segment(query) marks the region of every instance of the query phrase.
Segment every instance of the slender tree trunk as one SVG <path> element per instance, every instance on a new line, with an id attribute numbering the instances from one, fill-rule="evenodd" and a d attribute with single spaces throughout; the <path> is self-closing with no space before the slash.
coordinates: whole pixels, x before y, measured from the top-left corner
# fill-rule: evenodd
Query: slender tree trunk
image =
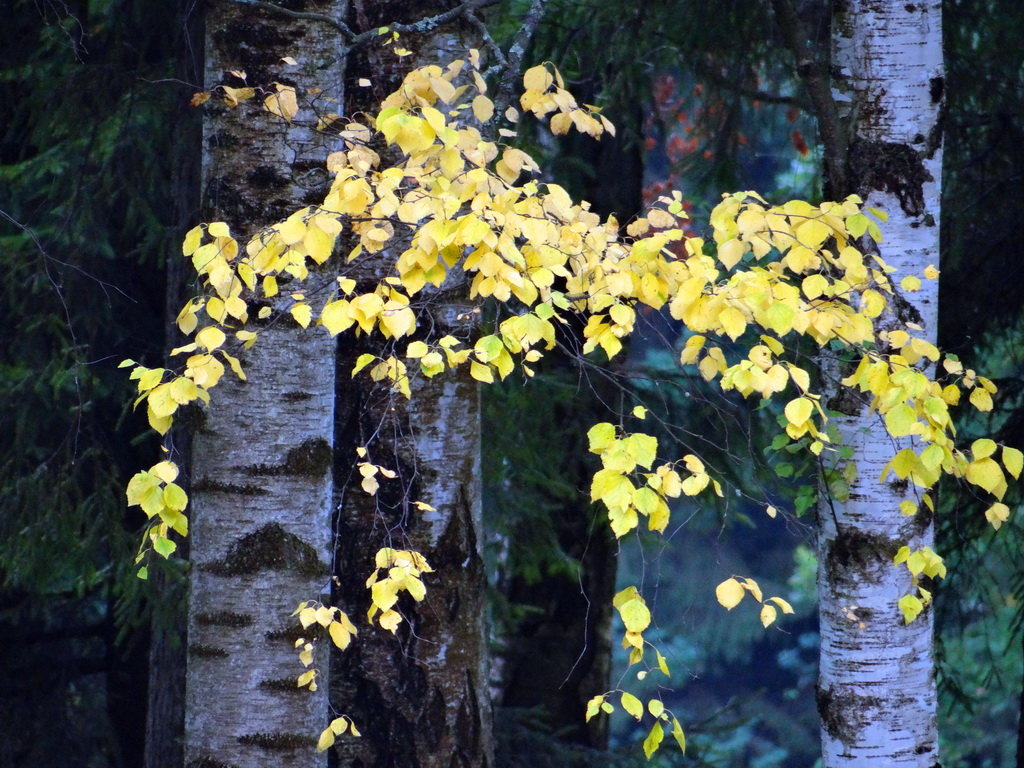
<path id="1" fill-rule="evenodd" d="M 877 415 L 868 412 L 864 400 L 847 390 L 834 391 L 829 407 L 844 414 L 835 420 L 844 443 L 853 447 L 857 473 L 846 502 L 825 498 L 819 508 L 820 530 L 818 539 L 821 656 L 818 697 L 825 768 L 864 766 L 936 766 L 938 761 L 931 608 L 907 626 L 897 606 L 898 599 L 912 590 L 907 570 L 893 566 L 893 556 L 902 544 L 916 550 L 933 543 L 932 515 L 925 510 L 908 519 L 897 509 L 900 501 L 917 498 L 918 489 L 896 481 L 879 482 L 883 467 L 902 446 L 888 436 Z M 889 0 L 853 0 L 836 4 L 833 20 L 833 73 L 837 106 L 851 124 L 846 170 L 848 188 L 832 185 L 838 193 L 860 193 L 869 205 L 888 213 L 880 255 L 896 270 L 890 277 L 896 286 L 905 275 L 919 276 L 928 264 L 938 264 L 943 82 L 940 3 L 934 0 L 917 3 Z M 891 323 L 916 323 L 925 330 L 914 332 L 934 342 L 937 316 L 937 283 L 925 279 L 921 291 L 897 295 L 893 313 L 878 319 L 880 329 Z"/>
<path id="2" fill-rule="evenodd" d="M 335 749 L 339 766 L 414 768 L 484 768 L 492 763 L 491 709 L 488 695 L 486 641 L 484 626 L 485 577 L 480 550 L 481 537 L 479 388 L 464 367 L 429 380 L 414 376 L 410 401 L 373 385 L 363 373 L 353 379 L 350 372 L 360 353 L 381 354 L 385 342 L 375 337 L 343 340 L 338 367 L 337 493 L 339 512 L 336 567 L 338 604 L 353 616 L 364 616 L 370 600 L 365 581 L 377 550 L 384 547 L 418 550 L 436 572 L 426 576 L 426 599 L 398 603 L 404 618 L 395 635 L 378 627 L 361 626 L 359 638 L 334 661 L 331 705 L 354 718 L 363 735 L 359 739 L 340 739 Z M 424 35 L 403 35 L 400 43 L 416 54 L 403 60 L 376 46 L 363 49 L 364 58 L 352 59 L 349 69 L 351 79 L 369 78 L 375 88 L 350 88 L 349 114 L 366 106 L 358 98 L 378 98 L 395 87 L 410 66 L 464 58 L 474 41 L 457 22 Z M 435 339 L 448 333 L 471 345 L 478 334 L 479 307 L 468 299 L 467 283 L 454 274 L 419 307 L 420 323 Z M 411 22 L 445 9 L 430 3 L 356 3 L 355 26 L 362 30 L 395 21 Z M 377 496 L 369 496 L 360 488 L 355 448 L 366 446 L 370 460 L 398 474 L 382 483 Z M 367 290 L 391 273 L 392 259 L 402 249 L 396 245 L 385 258 L 354 262 L 352 276 Z M 416 508 L 415 501 L 429 505 L 434 511 Z"/>
<path id="3" fill-rule="evenodd" d="M 314 766 L 325 761 L 314 749 L 317 735 L 327 722 L 326 685 L 317 694 L 296 686 L 301 668 L 293 646 L 299 626 L 290 615 L 301 600 L 324 598 L 329 588 L 335 342 L 320 328 L 299 329 L 280 306 L 268 321 L 253 328 L 259 332 L 258 343 L 241 357 L 249 379 L 240 383 L 229 373 L 213 393 L 214 407 L 201 414 L 193 445 L 192 480 L 192 560 L 184 757 L 188 768 Z M 204 221 L 225 220 L 240 240 L 323 195 L 325 146 L 312 129 L 316 116 L 304 111 L 290 124 L 263 111 L 259 95 L 231 110 L 211 100 L 203 138 Z M 323 96 L 341 100 L 342 42 L 333 27 L 266 12 L 225 0 L 209 4 L 206 20 L 206 80 L 208 89 L 222 82 L 234 87 L 295 82 L 283 57 L 296 59 L 304 81 L 323 89 Z M 343 2 L 321 0 L 304 3 L 304 11 L 342 17 Z M 325 673 L 327 652 L 321 643 L 316 664 Z"/>

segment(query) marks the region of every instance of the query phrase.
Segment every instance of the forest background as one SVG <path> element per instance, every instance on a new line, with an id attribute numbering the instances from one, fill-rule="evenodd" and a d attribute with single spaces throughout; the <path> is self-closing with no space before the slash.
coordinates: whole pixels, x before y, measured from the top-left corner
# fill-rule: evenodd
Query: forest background
<path id="1" fill-rule="evenodd" d="M 151 626 L 175 626 L 174 573 L 158 598 L 131 573 L 140 515 L 125 511 L 122 488 L 143 455 L 156 452 L 144 422 L 125 408 L 131 392 L 116 364 L 125 357 L 162 361 L 169 314 L 184 289 L 177 252 L 182 235 L 198 221 L 199 112 L 188 101 L 202 86 L 200 17 L 190 2 L 18 2 L 3 29 L 0 77 L 0 255 L 8 271 L 0 378 L 2 516 L 0 520 L 0 719 L 5 730 L 0 765 L 142 765 Z M 562 183 L 606 212 L 627 218 L 670 184 L 686 190 L 696 224 L 723 189 L 759 189 L 776 199 L 817 196 L 819 149 L 785 50 L 764 3 L 736 1 L 709 18 L 699 3 L 550 3 L 528 59 L 556 61 L 584 102 L 601 103 L 621 130 L 615 143 L 533 138 Z M 672 706 L 687 715 L 692 765 L 810 766 L 818 747 L 812 695 L 816 643 L 812 572 L 804 522 L 793 520 L 791 542 L 757 534 L 761 512 L 700 509 L 664 553 L 648 542 L 624 548 L 618 565 L 623 582 L 654 579 L 661 603 L 682 606 L 678 626 L 661 626 L 686 674 Z M 1015 284 L 1022 271 L 1013 238 L 1024 201 L 1012 191 L 1022 175 L 1019 41 L 1024 35 L 1024 10 L 1010 0 L 945 3 L 947 88 L 940 344 L 998 380 L 1001 398 L 987 423 L 962 423 L 963 434 L 997 431 L 999 440 L 1021 446 L 1021 314 Z M 1017 726 L 1022 684 L 1020 525 L 1014 518 L 993 538 L 971 501 L 946 493 L 938 548 L 950 558 L 951 577 L 939 596 L 938 639 L 945 761 L 950 765 L 1024 765 Z M 560 633 L 533 600 L 537 574 L 563 573 L 572 585 L 582 553 L 544 533 L 543 523 L 574 504 L 583 470 L 558 466 L 561 455 L 577 455 L 588 420 L 572 373 L 553 371 L 531 389 L 512 384 L 487 392 L 485 404 L 485 493 L 492 567 L 492 620 L 510 632 Z M 766 633 L 709 603 L 706 552 L 777 583 L 801 610 L 783 633 Z M 531 764 L 610 763 L 560 732 L 570 721 L 543 719 L 512 704 L 497 716 L 505 740 L 534 747 L 500 759 Z M 667 404 L 691 432 L 720 429 L 721 396 L 692 384 L 696 397 Z M 772 486 L 790 508 L 799 505 L 799 485 L 778 481 L 779 463 L 743 461 L 733 449 L 739 486 Z M 657 336 L 673 331 L 652 318 L 650 331 L 631 348 L 626 368 L 667 373 Z M 500 3 L 488 10 L 494 36 L 511 38 L 528 4 Z M 624 721 L 613 728 L 613 747 L 628 747 L 635 736 Z"/>

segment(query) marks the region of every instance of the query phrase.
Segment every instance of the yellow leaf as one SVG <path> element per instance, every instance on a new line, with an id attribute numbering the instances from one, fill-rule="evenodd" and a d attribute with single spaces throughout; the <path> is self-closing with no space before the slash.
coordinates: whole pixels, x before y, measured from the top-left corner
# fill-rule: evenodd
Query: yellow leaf
<path id="1" fill-rule="evenodd" d="M 346 649 L 351 642 L 352 636 L 356 634 L 354 627 L 347 627 L 340 622 L 336 622 L 329 623 L 328 630 L 329 634 L 332 640 L 337 647 L 342 650 Z"/>
<path id="2" fill-rule="evenodd" d="M 971 450 L 975 460 L 983 459 L 991 456 L 995 453 L 997 446 L 993 440 L 985 438 L 972 441 Z"/>
<path id="3" fill-rule="evenodd" d="M 529 69 L 524 73 L 523 80 L 523 85 L 526 90 L 530 90 L 544 92 L 548 90 L 553 83 L 553 77 L 544 65 L 538 65 Z"/>
<path id="4" fill-rule="evenodd" d="M 740 582 L 733 578 L 729 578 L 718 585 L 715 590 L 716 598 L 721 605 L 727 609 L 730 610 L 740 603 L 746 593 Z"/>
<path id="5" fill-rule="evenodd" d="M 770 597 L 769 601 L 777 604 L 784 614 L 794 614 L 794 610 L 789 602 L 780 597 Z"/>
<path id="6" fill-rule="evenodd" d="M 266 97 L 263 103 L 264 109 L 283 118 L 289 122 L 294 118 L 298 111 L 298 107 L 295 88 L 278 83 L 274 83 L 277 92 Z"/>
<path id="7" fill-rule="evenodd" d="M 223 331 L 214 326 L 207 326 L 198 332 L 195 338 L 197 343 L 207 351 L 212 351 L 220 347 L 226 340 L 226 336 Z"/>
<path id="8" fill-rule="evenodd" d="M 488 122 L 494 114 L 494 104 L 488 97 L 481 95 L 477 95 L 472 102 L 472 110 L 477 120 L 482 123 Z"/>
<path id="9" fill-rule="evenodd" d="M 903 289 L 910 292 L 914 292 L 920 290 L 921 286 L 921 279 L 915 276 L 906 276 L 900 280 L 900 284 Z"/>
<path id="10" fill-rule="evenodd" d="M 179 473 L 179 469 L 176 464 L 170 461 L 161 461 L 152 467 L 149 471 L 158 477 L 166 483 L 171 483 L 176 479 Z"/>
<path id="11" fill-rule="evenodd" d="M 784 410 L 786 417 L 791 424 L 796 425 L 804 424 L 810 417 L 813 411 L 813 402 L 804 396 L 791 401 L 785 406 Z"/>
<path id="12" fill-rule="evenodd" d="M 626 602 L 618 607 L 619 612 L 627 631 L 632 632 L 641 633 L 650 625 L 651 615 L 649 610 L 644 602 L 642 597 L 637 597 Z"/>
<path id="13" fill-rule="evenodd" d="M 922 602 L 916 595 L 905 595 L 899 599 L 898 604 L 899 609 L 903 615 L 906 624 L 910 623 L 919 616 L 924 607 Z"/>
<path id="14" fill-rule="evenodd" d="M 807 276 L 801 283 L 801 288 L 806 298 L 813 300 L 824 294 L 827 289 L 829 284 L 827 279 L 821 274 L 816 273 Z"/>
<path id="15" fill-rule="evenodd" d="M 329 727 L 320 733 L 316 748 L 318 752 L 324 751 L 331 747 L 335 742 L 335 735 L 331 728 Z"/>
<path id="16" fill-rule="evenodd" d="M 742 335 L 746 327 L 746 319 L 743 313 L 739 310 L 733 307 L 726 307 L 721 313 L 719 317 L 719 322 L 727 334 L 735 341 Z"/>
<path id="17" fill-rule="evenodd" d="M 491 369 L 487 366 L 479 363 L 475 361 L 471 361 L 470 370 L 471 377 L 483 383 L 493 383 L 494 379 Z"/>
<path id="18" fill-rule="evenodd" d="M 967 480 L 973 484 L 983 488 L 991 493 L 996 493 L 1001 487 L 1005 488 L 1005 479 L 999 465 L 992 458 L 984 458 L 967 464 L 966 475 Z"/>
<path id="19" fill-rule="evenodd" d="M 916 412 L 910 406 L 905 403 L 900 403 L 888 412 L 885 416 L 885 420 L 887 431 L 894 437 L 901 437 L 909 435 L 913 433 L 914 427 L 918 424 Z"/>
<path id="20" fill-rule="evenodd" d="M 769 626 L 777 619 L 777 610 L 773 605 L 763 604 L 760 610 L 759 617 L 763 627 L 767 628 Z"/>
<path id="21" fill-rule="evenodd" d="M 996 502 L 986 510 L 985 515 L 987 521 L 991 524 L 994 529 L 998 530 L 1009 518 L 1010 510 L 1008 506 L 1000 502 Z"/>
<path id="22" fill-rule="evenodd" d="M 677 718 L 673 716 L 672 721 L 673 726 L 672 730 L 672 734 L 676 741 L 682 753 L 685 753 L 686 747 L 686 738 L 682 727 Z"/>
<path id="23" fill-rule="evenodd" d="M 251 87 L 235 88 L 221 85 L 220 87 L 224 94 L 224 101 L 227 106 L 232 107 L 238 106 L 241 102 L 253 97 L 255 94 L 255 89 Z"/>
<path id="24" fill-rule="evenodd" d="M 651 755 L 658 749 L 663 739 L 664 734 L 661 722 L 657 720 L 643 743 L 643 750 L 646 758 L 650 759 Z"/>
<path id="25" fill-rule="evenodd" d="M 623 691 L 620 700 L 622 706 L 624 710 L 638 721 L 642 719 L 644 710 L 642 703 L 636 696 L 627 692 Z"/>
<path id="26" fill-rule="evenodd" d="M 993 402 L 990 394 L 983 387 L 976 387 L 971 392 L 969 400 L 979 411 L 986 412 L 992 410 Z"/>
<path id="27" fill-rule="evenodd" d="M 302 328 L 307 328 L 312 318 L 312 311 L 310 306 L 305 303 L 301 303 L 291 306 L 290 313 L 294 319 Z"/>
<path id="28" fill-rule="evenodd" d="M 1024 453 L 1015 448 L 1004 446 L 1002 449 L 1002 456 L 1003 464 L 1008 472 L 1017 480 L 1020 476 L 1021 472 L 1024 467 Z"/>

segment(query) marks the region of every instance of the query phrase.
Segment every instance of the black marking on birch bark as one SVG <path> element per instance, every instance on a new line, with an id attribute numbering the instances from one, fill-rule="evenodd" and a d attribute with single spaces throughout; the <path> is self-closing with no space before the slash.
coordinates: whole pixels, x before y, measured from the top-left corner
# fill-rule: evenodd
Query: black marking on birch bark
<path id="1" fill-rule="evenodd" d="M 259 165 L 252 169 L 246 177 L 246 181 L 249 186 L 256 189 L 278 188 L 287 184 L 289 180 L 280 171 L 276 166 L 264 165 Z"/>
<path id="2" fill-rule="evenodd" d="M 230 655 L 225 650 L 204 644 L 195 643 L 188 646 L 188 650 L 190 655 L 202 658 L 226 658 Z"/>
<path id="3" fill-rule="evenodd" d="M 201 613 L 196 616 L 196 622 L 201 625 L 218 626 L 236 628 L 242 628 L 252 625 L 254 620 L 252 615 L 226 612 L 224 613 Z"/>
<path id="4" fill-rule="evenodd" d="M 269 82 L 271 77 L 276 76 L 279 69 L 282 52 L 287 51 L 292 41 L 296 39 L 298 32 L 287 25 L 275 24 L 256 17 L 257 12 L 249 11 L 243 15 L 230 20 L 213 33 L 214 44 L 218 49 L 230 51 L 234 55 L 231 60 L 234 65 L 246 71 L 249 84 L 261 84 Z"/>
<path id="5" fill-rule="evenodd" d="M 898 478 L 888 482 L 888 487 L 897 495 L 901 495 L 906 492 L 909 486 L 909 480 L 906 478 Z"/>
<path id="6" fill-rule="evenodd" d="M 290 647 L 294 646 L 295 642 L 300 639 L 305 639 L 309 634 L 298 622 L 282 630 L 267 631 L 263 636 L 270 641 L 286 641 Z"/>
<path id="7" fill-rule="evenodd" d="M 289 402 L 301 402 L 313 398 L 313 394 L 305 392 L 287 392 L 282 395 L 282 399 Z"/>
<path id="8" fill-rule="evenodd" d="M 302 476 L 320 478 L 330 469 L 333 454 L 330 444 L 322 438 L 312 438 L 289 450 L 283 463 L 278 465 L 253 465 L 244 469 L 245 473 L 254 476 Z"/>
<path id="9" fill-rule="evenodd" d="M 915 514 L 908 518 L 906 522 L 899 528 L 899 537 L 909 540 L 920 536 L 928 530 L 933 522 L 934 514 L 922 503 Z"/>
<path id="10" fill-rule="evenodd" d="M 193 492 L 218 492 L 236 495 L 262 496 L 268 493 L 264 488 L 254 485 L 239 485 L 228 483 L 223 483 L 207 478 L 202 478 L 192 488 Z"/>
<path id="11" fill-rule="evenodd" d="M 230 132 L 225 130 L 213 131 L 207 136 L 206 141 L 207 147 L 211 149 L 230 149 L 238 147 L 241 143 L 240 139 Z"/>
<path id="12" fill-rule="evenodd" d="M 280 693 L 297 693 L 308 694 L 308 690 L 304 687 L 298 686 L 295 677 L 261 681 L 258 686 L 263 689 Z"/>
<path id="13" fill-rule="evenodd" d="M 293 534 L 286 531 L 277 523 L 270 523 L 242 537 L 232 544 L 224 558 L 197 565 L 201 570 L 220 576 L 233 576 L 256 573 L 261 570 L 292 570 L 308 576 L 327 576 L 327 566 L 319 561 L 315 549 Z"/>
<path id="14" fill-rule="evenodd" d="M 883 536 L 864 533 L 857 530 L 840 527 L 836 537 L 828 542 L 826 547 L 825 566 L 829 581 L 835 583 L 852 580 L 859 581 L 859 575 L 879 565 L 891 562 L 902 543 Z"/>
<path id="15" fill-rule="evenodd" d="M 241 744 L 249 746 L 255 746 L 270 751 L 291 751 L 315 746 L 315 740 L 309 735 L 288 733 L 256 733 L 254 734 L 247 734 L 237 737 L 236 741 Z"/>
<path id="16" fill-rule="evenodd" d="M 848 747 L 856 741 L 858 731 L 866 725 L 869 719 L 869 714 L 866 710 L 879 708 L 880 700 L 876 697 L 861 696 L 851 693 L 837 692 L 834 687 L 823 688 L 819 686 L 816 691 L 816 700 L 818 712 L 825 731 Z"/>
<path id="17" fill-rule="evenodd" d="M 238 768 L 233 764 L 225 763 L 209 757 L 202 757 L 190 761 L 186 764 L 186 768 Z"/>
<path id="18" fill-rule="evenodd" d="M 918 217 L 924 212 L 923 183 L 934 180 L 929 171 L 924 167 L 922 154 L 909 145 L 897 143 L 857 140 L 851 145 L 847 162 L 851 189 L 863 191 L 878 190 L 895 194 L 903 211 L 909 216 Z"/>

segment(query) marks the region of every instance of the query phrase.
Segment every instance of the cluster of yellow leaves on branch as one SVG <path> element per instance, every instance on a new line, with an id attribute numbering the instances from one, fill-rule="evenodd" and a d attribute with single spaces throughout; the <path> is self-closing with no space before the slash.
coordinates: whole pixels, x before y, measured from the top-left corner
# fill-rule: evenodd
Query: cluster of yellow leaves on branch
<path id="1" fill-rule="evenodd" d="M 507 377 L 518 366 L 527 377 L 571 314 L 584 317 L 584 351 L 617 355 L 640 310 L 666 310 L 689 331 L 679 362 L 743 396 L 784 396 L 785 433 L 817 455 L 832 450 L 821 395 L 812 391 L 809 372 L 789 358 L 784 345 L 799 336 L 854 355 L 855 369 L 843 382 L 868 396 L 890 435 L 907 440 L 887 469 L 923 490 L 923 504 L 934 506 L 928 492 L 943 473 L 959 477 L 1002 499 L 1008 474 L 1021 474 L 1021 452 L 978 440 L 969 456 L 955 447 L 950 409 L 966 390 L 975 408 L 989 410 L 994 386 L 906 329 L 875 330 L 896 291 L 884 260 L 859 244 L 881 240 L 878 226 L 856 196 L 816 206 L 796 200 L 774 207 L 753 192 L 726 195 L 710 216 L 712 242 L 684 235 L 681 194 L 661 197 L 647 214 L 623 227 L 614 218 L 602 219 L 556 184 L 538 181 L 538 165 L 527 153 L 500 140 L 516 135 L 512 128 L 492 129 L 500 119 L 514 126 L 521 114 L 514 107 L 497 116 L 473 51 L 466 60 L 412 70 L 376 113 L 364 115 L 339 131 L 345 147 L 327 160 L 334 181 L 321 204 L 307 206 L 240 243 L 222 221 L 190 230 L 182 248 L 208 292 L 186 303 L 176 321 L 192 340 L 172 353 L 186 356 L 181 370 L 149 369 L 129 361 L 153 429 L 165 434 L 179 407 L 203 402 L 228 368 L 245 377 L 235 351 L 257 342 L 256 325 L 290 319 L 304 328 L 316 322 L 330 333 L 379 334 L 385 341 L 382 354 L 361 356 L 355 368 L 409 398 L 411 376 L 433 377 L 463 365 L 481 383 Z M 652 531 L 667 529 L 670 498 L 721 489 L 696 455 L 655 467 L 657 441 L 646 434 L 620 434 L 612 424 L 599 424 L 590 431 L 590 448 L 603 460 L 590 494 L 607 506 L 615 535 L 626 535 L 645 516 Z M 434 335 L 418 310 L 453 272 L 468 283 L 471 297 L 494 299 L 506 308 L 490 332 L 476 339 Z M 598 138 L 612 126 L 595 108 L 577 104 L 554 69 L 542 64 L 526 71 L 520 106 L 561 134 L 574 128 Z M 158 553 L 168 555 L 170 529 L 185 534 L 184 493 L 173 482 L 177 470 L 166 460 L 132 479 L 127 497 L 155 521 L 148 535 Z M 379 563 L 369 582 L 380 625 L 393 630 L 398 621 L 392 610 L 399 589 L 422 595 L 421 574 L 430 570 L 413 552 L 406 563 Z M 346 264 L 385 253 L 393 266 L 391 274 L 373 286 L 343 274 L 324 286 L 303 287 L 312 265 L 322 265 L 340 249 Z M 754 582 L 729 580 L 720 585 L 728 604 L 750 592 L 772 620 L 781 599 L 762 600 Z M 637 596 L 622 602 L 632 606 L 625 642 L 642 657 L 642 624 L 635 612 Z M 652 701 L 647 709 L 655 717 L 659 742 L 665 711 Z M 997 502 L 987 516 L 997 527 L 1009 511 Z M 375 487 L 378 468 L 364 461 L 363 479 Z M 921 286 L 919 276 L 905 276 L 899 286 L 909 292 Z M 908 498 L 904 512 L 916 512 L 916 502 Z M 905 563 L 922 561 L 909 551 Z M 927 570 L 939 572 L 929 554 Z"/>

